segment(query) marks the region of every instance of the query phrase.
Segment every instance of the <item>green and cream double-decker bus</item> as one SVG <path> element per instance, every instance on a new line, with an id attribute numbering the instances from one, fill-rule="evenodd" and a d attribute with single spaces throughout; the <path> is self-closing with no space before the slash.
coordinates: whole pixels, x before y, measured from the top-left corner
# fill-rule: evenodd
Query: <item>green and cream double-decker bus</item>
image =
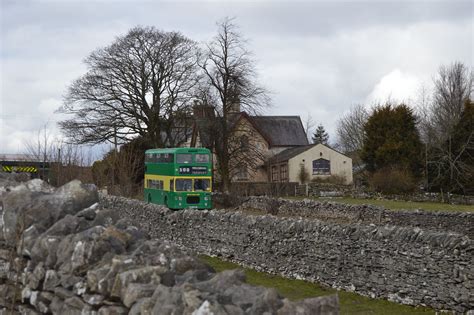
<path id="1" fill-rule="evenodd" d="M 165 149 L 150 149 L 145 152 L 145 166 L 144 197 L 146 202 L 165 205 L 171 209 L 183 209 L 187 208 L 206 209 L 212 209 L 211 193 L 212 189 L 212 167 L 211 152 L 205 148 L 169 148 Z"/>

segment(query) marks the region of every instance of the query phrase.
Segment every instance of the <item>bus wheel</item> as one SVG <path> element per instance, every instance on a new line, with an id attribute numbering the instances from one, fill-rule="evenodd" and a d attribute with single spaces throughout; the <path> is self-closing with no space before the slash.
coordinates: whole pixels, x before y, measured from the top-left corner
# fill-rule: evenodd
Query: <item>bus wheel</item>
<path id="1" fill-rule="evenodd" d="M 148 203 L 151 203 L 152 201 L 152 199 L 151 194 L 148 194 Z"/>

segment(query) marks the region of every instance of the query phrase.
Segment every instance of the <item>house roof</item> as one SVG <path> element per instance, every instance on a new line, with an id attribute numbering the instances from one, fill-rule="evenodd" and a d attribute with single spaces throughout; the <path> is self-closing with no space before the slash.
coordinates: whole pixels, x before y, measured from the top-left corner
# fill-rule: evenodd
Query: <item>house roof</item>
<path id="1" fill-rule="evenodd" d="M 271 146 L 301 146 L 308 145 L 308 140 L 299 116 L 250 116 L 250 120 L 252 120 L 257 130 L 262 133 L 262 136 L 269 140 Z"/>
<path id="2" fill-rule="evenodd" d="M 284 150 L 281 152 L 275 155 L 269 159 L 269 163 L 271 164 L 284 162 L 315 146 L 315 144 L 311 144 L 313 145 L 308 145 L 291 148 Z"/>
<path id="3" fill-rule="evenodd" d="M 264 138 L 272 147 L 279 146 L 290 147 L 297 146 L 308 145 L 308 141 L 301 120 L 299 116 L 249 116 L 247 113 L 242 112 L 231 116 L 229 119 L 229 125 L 234 126 L 237 124 L 240 119 L 247 119 L 252 125 Z M 208 119 L 196 119 L 195 123 L 200 135 L 202 145 L 208 148 L 211 144 L 211 135 L 209 134 L 210 126 L 214 123 Z"/>
<path id="4" fill-rule="evenodd" d="M 271 158 L 269 159 L 269 163 L 272 164 L 284 162 L 318 145 L 319 144 L 313 144 L 309 145 L 292 148 L 287 149 L 275 155 Z M 322 144 L 320 144 L 342 155 L 346 156 L 346 155 L 326 145 Z"/>

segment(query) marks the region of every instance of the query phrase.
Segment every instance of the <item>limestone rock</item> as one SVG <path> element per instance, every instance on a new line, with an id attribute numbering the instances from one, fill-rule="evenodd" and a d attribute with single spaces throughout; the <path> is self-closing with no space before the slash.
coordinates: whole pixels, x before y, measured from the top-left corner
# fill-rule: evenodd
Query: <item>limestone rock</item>
<path id="1" fill-rule="evenodd" d="M 97 306 L 102 304 L 105 298 L 104 297 L 104 296 L 97 294 L 84 294 L 82 297 L 84 301 L 90 305 Z"/>
<path id="2" fill-rule="evenodd" d="M 18 186 L 2 196 L 3 208 L 3 237 L 8 245 L 14 245 L 15 241 L 15 235 L 28 229 L 31 225 L 35 224 L 38 231 L 41 233 L 45 231 L 57 221 L 68 214 L 73 214 L 97 202 L 98 196 L 95 186 L 85 185 L 77 181 L 73 181 L 59 188 L 53 193 L 49 193 L 42 188 L 34 189 L 28 189 L 28 185 Z M 40 186 L 36 180 L 31 186 Z"/>
<path id="3" fill-rule="evenodd" d="M 152 314 L 161 314 L 166 315 L 177 314 L 181 314 L 184 308 L 182 303 L 180 290 L 176 287 L 170 288 L 162 285 L 158 285 L 151 299 L 155 303 L 152 310 Z"/>
<path id="4" fill-rule="evenodd" d="M 9 307 L 13 301 L 17 299 L 15 298 L 19 295 L 17 291 L 18 289 L 12 285 L 8 284 L 0 284 L 0 306 Z"/>
<path id="5" fill-rule="evenodd" d="M 275 290 L 252 286 L 245 283 L 245 274 L 240 270 L 227 271 L 217 274 L 199 259 L 190 255 L 171 242 L 152 239 L 144 232 L 123 219 L 118 211 L 101 209 L 97 202 L 97 193 L 94 187 L 73 181 L 55 190 L 39 181 L 32 181 L 21 184 L 12 184 L 11 188 L 2 190 L 2 201 L 6 201 L 0 213 L 7 224 L 1 226 L 7 241 L 6 248 L 0 239 L 0 267 L 5 267 L 5 272 L 0 274 L 0 308 L 16 302 L 16 309 L 24 314 L 88 314 L 92 315 L 137 314 L 184 314 L 188 315 L 221 314 L 274 314 L 302 310 L 306 312 L 326 311 L 331 314 L 333 303 L 321 300 L 309 300 L 301 302 L 290 302 L 282 299 Z M 148 205 L 154 215 L 162 216 L 166 214 L 169 218 L 160 217 L 166 222 L 178 219 L 178 215 L 162 208 Z M 281 231 L 289 235 L 301 227 L 299 223 Z M 181 214 L 186 219 L 195 215 L 195 211 L 185 211 Z M 265 225 L 272 226 L 273 219 L 263 218 Z M 9 286 L 8 281 L 17 283 L 17 287 Z M 231 214 L 227 214 L 233 220 L 241 220 Z M 205 212 L 205 219 L 215 214 Z M 248 226 L 255 225 L 256 219 Z M 22 246 L 17 242 L 22 239 Z"/>
<path id="6" fill-rule="evenodd" d="M 167 271 L 165 267 L 161 266 L 149 266 L 125 271 L 117 275 L 112 289 L 111 296 L 115 296 L 117 297 L 124 296 L 128 285 L 133 282 L 137 282 L 145 284 L 151 284 L 156 285 L 160 283 L 161 279 L 160 275 Z"/>
<path id="7" fill-rule="evenodd" d="M 48 269 L 50 270 L 46 270 L 45 276 L 43 284 L 43 288 L 44 290 L 53 291 L 55 287 L 56 287 L 59 285 L 60 281 L 60 277 L 59 277 L 57 272 L 54 270 Z"/>
<path id="8" fill-rule="evenodd" d="M 44 265 L 41 261 L 34 269 L 33 272 L 28 274 L 28 287 L 34 290 L 38 289 L 39 286 L 45 276 L 45 272 Z"/>
<path id="9" fill-rule="evenodd" d="M 104 306 L 100 308 L 98 312 L 99 315 L 124 315 L 128 314 L 128 310 L 124 307 L 118 306 Z"/>
<path id="10" fill-rule="evenodd" d="M 148 297 L 151 297 L 154 292 L 156 288 L 156 284 L 129 283 L 124 291 L 122 290 L 121 300 L 125 306 L 130 308 L 137 300 Z"/>
<path id="11" fill-rule="evenodd" d="M 332 295 L 330 296 L 326 296 L 314 298 L 306 299 L 298 303 L 289 301 L 285 299 L 284 304 L 282 308 L 278 310 L 277 315 L 315 315 L 322 314 L 335 315 L 339 314 L 339 303 L 337 295 Z"/>
<path id="12" fill-rule="evenodd" d="M 153 308 L 154 304 L 153 300 L 150 298 L 142 298 L 134 303 L 129 312 L 129 315 L 151 315 L 152 313 Z"/>

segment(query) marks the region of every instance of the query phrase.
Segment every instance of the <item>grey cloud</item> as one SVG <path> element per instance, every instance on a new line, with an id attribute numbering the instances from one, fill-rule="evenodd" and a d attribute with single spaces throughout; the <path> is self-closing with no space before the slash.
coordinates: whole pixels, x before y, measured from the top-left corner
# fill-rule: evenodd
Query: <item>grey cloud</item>
<path id="1" fill-rule="evenodd" d="M 227 15 L 239 17 L 243 27 L 257 33 L 277 33 L 289 35 L 303 36 L 309 34 L 318 34 L 322 36 L 330 36 L 338 31 L 377 26 L 404 25 L 429 21 L 448 21 L 472 19 L 473 5 L 472 1 L 347 1 L 282 1 L 272 2 L 262 1 L 226 2 L 204 1 L 171 2 L 139 1 L 102 1 L 38 2 L 30 1 L 7 5 L 2 17 L 5 25 L 23 24 L 64 29 L 89 26 L 108 27 L 112 21 L 128 21 L 134 24 L 151 24 L 159 27 L 202 32 L 211 31 L 215 21 Z"/>
<path id="2" fill-rule="evenodd" d="M 72 1 L 1 1 L 1 95 L 0 130 L 0 147 L 14 149 L 5 133 L 17 129 L 19 137 L 43 126 L 47 120 L 54 121 L 58 119 L 47 104 L 53 100 L 60 101 L 67 85 L 86 70 L 82 61 L 93 49 L 110 44 L 114 38 L 136 25 L 150 25 L 167 30 L 177 30 L 198 41 L 205 41 L 214 35 L 216 21 L 226 16 L 235 16 L 255 56 L 262 80 L 273 93 L 274 107 L 267 110 L 267 114 L 304 115 L 309 111 L 317 121 L 324 123 L 334 139 L 336 119 L 354 103 L 364 102 L 382 78 L 396 69 L 407 75 L 429 80 L 439 65 L 458 60 L 472 66 L 473 22 L 471 1 L 418 1 L 414 2 L 372 1 L 320 2 L 304 1 L 273 2 L 262 1 L 230 2 L 206 1 L 166 2 L 144 1 Z"/>

